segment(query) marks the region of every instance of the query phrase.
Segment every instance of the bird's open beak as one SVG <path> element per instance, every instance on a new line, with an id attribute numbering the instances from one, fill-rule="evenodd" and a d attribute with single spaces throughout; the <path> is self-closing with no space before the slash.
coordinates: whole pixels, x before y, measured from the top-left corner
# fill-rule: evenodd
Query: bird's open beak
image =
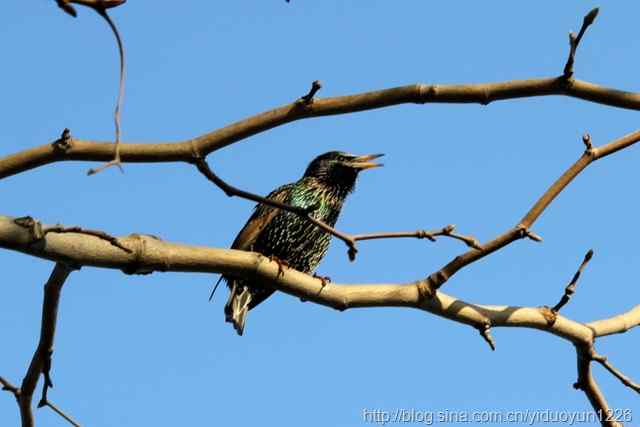
<path id="1" fill-rule="evenodd" d="M 383 166 L 383 164 L 370 161 L 380 157 L 385 154 L 371 154 L 367 155 L 359 156 L 352 159 L 349 163 L 351 166 L 357 169 L 362 170 Z"/>

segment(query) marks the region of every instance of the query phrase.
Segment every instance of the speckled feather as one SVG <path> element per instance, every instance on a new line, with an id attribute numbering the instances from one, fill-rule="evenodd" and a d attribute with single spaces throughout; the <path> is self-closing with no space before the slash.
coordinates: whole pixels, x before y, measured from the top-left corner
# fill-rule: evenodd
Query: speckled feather
<path id="1" fill-rule="evenodd" d="M 255 211 L 232 244 L 231 249 L 248 250 L 258 252 L 266 256 L 273 256 L 287 263 L 289 267 L 307 273 L 312 273 L 326 253 L 330 244 L 331 236 L 303 218 L 295 214 L 260 204 L 256 207 Z M 317 207 L 310 213 L 314 218 L 334 226 L 338 218 L 344 198 L 317 182 L 312 178 L 305 178 L 295 183 L 282 186 L 270 193 L 267 198 L 302 208 Z M 270 296 L 274 291 L 259 284 L 241 281 L 242 285 L 249 286 L 254 296 L 248 308 L 252 308 Z M 227 279 L 228 287 L 232 286 L 231 280 Z"/>

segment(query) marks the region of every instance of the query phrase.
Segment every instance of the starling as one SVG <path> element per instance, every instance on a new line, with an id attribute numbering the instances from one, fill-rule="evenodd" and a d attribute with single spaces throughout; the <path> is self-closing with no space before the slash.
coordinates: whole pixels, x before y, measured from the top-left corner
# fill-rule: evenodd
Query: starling
<path id="1" fill-rule="evenodd" d="M 262 204 L 258 204 L 249 220 L 234 240 L 231 248 L 258 252 L 286 266 L 308 274 L 313 272 L 328 250 L 331 235 L 317 227 L 306 219 L 295 214 Z M 302 178 L 296 182 L 284 185 L 271 192 L 266 198 L 293 206 L 310 209 L 310 214 L 315 218 L 329 225 L 334 226 L 347 195 L 354 190 L 356 179 L 360 171 L 382 165 L 371 161 L 383 155 L 379 154 L 359 156 L 337 151 L 331 151 L 315 158 L 308 166 Z M 230 295 L 224 309 L 226 321 L 231 322 L 239 335 L 243 334 L 247 312 L 270 296 L 275 290 L 256 282 L 223 275 L 230 290 Z"/>

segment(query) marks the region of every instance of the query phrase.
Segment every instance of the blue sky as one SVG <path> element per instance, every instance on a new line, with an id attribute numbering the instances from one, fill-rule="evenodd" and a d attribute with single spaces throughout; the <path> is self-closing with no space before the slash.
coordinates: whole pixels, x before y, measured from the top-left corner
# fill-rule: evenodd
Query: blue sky
<path id="1" fill-rule="evenodd" d="M 86 426 L 256 425 L 361 426 L 363 409 L 457 411 L 546 409 L 580 411 L 591 409 L 584 395 L 572 389 L 576 376 L 574 347 L 550 335 L 526 329 L 494 329 L 497 351 L 492 353 L 474 329 L 410 309 L 372 309 L 337 312 L 280 293 L 249 315 L 245 335 L 239 338 L 222 316 L 226 290 L 207 303 L 213 275 L 169 273 L 127 277 L 120 272 L 85 268 L 71 276 L 63 290 L 55 349 L 51 399 Z M 597 4 L 576 1 L 544 2 L 300 1 L 152 2 L 130 1 L 112 13 L 123 35 L 127 51 L 127 86 L 122 122 L 125 142 L 167 142 L 192 137 L 300 97 L 317 78 L 325 85 L 318 96 L 334 96 L 413 83 L 469 83 L 560 75 L 568 52 L 567 32 L 579 29 L 584 14 Z M 638 128 L 637 113 L 563 97 L 548 97 L 475 105 L 410 105 L 292 123 L 242 141 L 208 157 L 220 176 L 245 189 L 264 194 L 279 185 L 298 179 L 312 157 L 335 148 L 360 154 L 386 152 L 385 167 L 364 173 L 342 212 L 338 227 L 350 232 L 432 229 L 451 223 L 485 242 L 515 224 L 542 193 L 582 152 L 581 134 L 589 132 L 597 146 Z M 547 210 L 533 228 L 545 242 L 520 241 L 458 273 L 446 286 L 445 292 L 474 303 L 538 306 L 555 304 L 588 248 L 596 252 L 564 314 L 581 322 L 616 315 L 640 303 L 636 272 L 639 261 L 636 187 L 640 151 L 634 146 L 590 166 Z M 0 156 L 52 141 L 67 126 L 78 139 L 113 140 L 112 112 L 118 81 L 116 47 L 105 24 L 83 7 L 75 20 L 62 13 L 52 0 L 4 4 L 0 24 L 3 53 Z M 184 163 L 125 165 L 124 175 L 113 169 L 92 177 L 84 176 L 93 163 L 76 162 L 51 165 L 5 179 L 0 186 L 1 213 L 104 230 L 112 234 L 149 233 L 171 241 L 227 248 L 250 214 L 253 203 L 227 197 Z M 4 274 L 0 294 L 0 375 L 20 382 L 38 339 L 42 290 L 53 264 L 12 252 L 0 251 Z M 343 243 L 335 241 L 318 271 L 338 282 L 406 282 L 424 277 L 466 249 L 459 242 L 398 240 L 362 242 L 357 262 L 349 263 Z M 627 90 L 640 90 L 637 21 L 640 6 L 628 1 L 605 4 L 579 49 L 575 67 L 577 78 Z M 637 352 L 638 330 L 600 340 L 596 348 L 632 378 L 640 379 Z M 613 407 L 639 409 L 638 397 L 598 367 L 596 376 Z M 0 425 L 17 425 L 18 414 L 13 397 L 0 394 Z M 44 408 L 35 412 L 40 426 L 64 426 L 64 421 Z"/>

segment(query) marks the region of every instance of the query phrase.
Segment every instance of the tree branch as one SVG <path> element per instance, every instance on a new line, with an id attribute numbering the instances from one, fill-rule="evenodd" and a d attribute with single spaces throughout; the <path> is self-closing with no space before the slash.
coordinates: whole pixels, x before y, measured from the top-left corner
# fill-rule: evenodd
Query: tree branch
<path id="1" fill-rule="evenodd" d="M 591 259 L 593 255 L 593 251 L 591 248 L 586 254 L 581 264 L 572 279 L 566 287 L 563 295 L 560 300 L 551 310 L 556 313 L 569 302 L 575 291 L 578 279 L 579 279 L 582 272 L 588 263 Z"/>
<path id="2" fill-rule="evenodd" d="M 572 77 L 573 73 L 573 67 L 575 59 L 575 54 L 581 40 L 588 27 L 593 23 L 599 12 L 599 8 L 594 8 L 584 17 L 582 25 L 577 37 L 575 33 L 571 32 L 569 34 L 570 52 L 565 66 L 563 72 L 563 76 L 568 79 Z"/>
<path id="3" fill-rule="evenodd" d="M 623 332 L 640 325 L 640 305 L 621 315 L 584 324 L 563 317 L 557 313 L 571 298 L 579 276 L 590 258 L 590 250 L 559 303 L 550 311 L 532 307 L 494 306 L 471 304 L 437 291 L 458 270 L 521 238 L 542 239 L 529 229 L 550 204 L 577 175 L 594 161 L 636 143 L 640 138 L 640 130 L 595 149 L 588 134 L 583 139 L 586 151 L 538 200 L 516 226 L 483 245 L 474 238 L 453 233 L 453 225 L 436 231 L 392 232 L 349 235 L 313 218 L 308 210 L 281 204 L 230 186 L 211 171 L 203 156 L 251 136 L 299 119 L 349 113 L 407 103 L 478 103 L 486 105 L 493 101 L 536 96 L 563 95 L 612 106 L 640 110 L 640 94 L 620 91 L 573 79 L 573 67 L 577 49 L 586 31 L 598 14 L 597 7 L 586 15 L 578 35 L 570 33 L 570 52 L 562 74 L 558 77 L 467 85 L 437 85 L 417 84 L 339 97 L 315 99 L 321 84 L 316 80 L 307 94 L 291 103 L 242 120 L 196 138 L 174 143 L 146 144 L 123 144 L 120 140 L 120 115 L 124 90 L 124 50 L 121 37 L 105 9 L 121 5 L 125 0 L 56 0 L 59 7 L 76 17 L 72 3 L 91 7 L 105 19 L 116 36 L 120 57 L 120 84 L 114 116 L 116 129 L 114 156 L 113 144 L 73 139 L 67 129 L 54 143 L 23 151 L 0 159 L 0 179 L 53 162 L 70 160 L 109 161 L 106 165 L 88 172 L 93 173 L 122 162 L 161 162 L 178 161 L 195 163 L 200 172 L 230 196 L 234 195 L 296 213 L 345 242 L 352 260 L 357 252 L 356 241 L 403 237 L 426 238 L 433 241 L 436 236 L 446 236 L 462 241 L 472 249 L 454 259 L 424 280 L 406 284 L 351 285 L 335 284 L 289 269 L 284 272 L 259 254 L 230 250 L 179 245 L 140 235 L 116 238 L 100 231 L 55 226 L 46 228 L 29 217 L 14 219 L 0 216 L 0 246 L 57 262 L 45 287 L 40 340 L 20 389 L 0 376 L 3 389 L 12 393 L 18 401 L 23 425 L 33 425 L 31 402 L 40 374 L 44 374 L 42 398 L 38 407 L 47 405 L 75 426 L 74 421 L 47 400 L 48 389 L 53 386 L 50 373 L 58 307 L 61 289 L 73 266 L 86 265 L 119 269 L 128 274 L 144 274 L 156 271 L 190 271 L 213 272 L 256 278 L 266 285 L 298 297 L 340 310 L 358 307 L 413 307 L 476 328 L 494 350 L 495 344 L 490 327 L 528 327 L 551 333 L 574 344 L 577 350 L 578 380 L 575 387 L 584 391 L 595 410 L 601 414 L 609 412 L 609 407 L 591 372 L 591 362 L 595 360 L 630 388 L 640 393 L 640 387 L 593 350 L 596 337 Z M 614 420 L 602 420 L 603 425 L 620 425 Z M 552 323 L 547 311 L 554 313 Z"/>
<path id="4" fill-rule="evenodd" d="M 171 243 L 140 234 L 117 238 L 130 252 L 123 251 L 97 236 L 83 234 L 45 234 L 42 244 L 32 245 L 32 234 L 9 217 L 0 217 L 0 247 L 55 261 L 71 262 L 75 265 L 84 265 L 119 269 L 131 274 L 162 271 L 219 273 L 258 280 L 265 285 L 300 298 L 340 310 L 362 307 L 411 307 L 470 326 L 478 330 L 486 341 L 495 349 L 495 343 L 489 332 L 491 327 L 522 327 L 536 329 L 553 334 L 574 344 L 580 348 L 591 348 L 596 337 L 627 330 L 640 325 L 640 305 L 621 315 L 584 324 L 571 320 L 559 314 L 551 325 L 542 312 L 536 307 L 497 306 L 468 303 L 438 291 L 428 300 L 422 296 L 418 282 L 403 284 L 342 284 L 330 283 L 292 269 L 280 270 L 279 266 L 260 254 L 234 250 L 191 246 Z M 589 365 L 579 361 L 579 383 L 595 408 L 608 408 L 591 375 Z"/>
<path id="5" fill-rule="evenodd" d="M 483 244 L 481 250 L 470 250 L 456 257 L 440 269 L 420 282 L 419 287 L 424 297 L 429 297 L 458 271 L 470 264 L 484 257 L 521 238 L 527 237 L 537 241 L 542 239 L 533 233 L 529 229 L 551 203 L 577 175 L 593 162 L 630 146 L 640 141 L 640 129 L 599 147 L 592 147 L 590 138 L 586 134 L 583 140 L 587 148 L 580 158 L 561 175 L 539 199 L 515 227 L 505 232 L 487 243 Z"/>
<path id="6" fill-rule="evenodd" d="M 34 391 L 41 373 L 45 376 L 43 391 L 43 397 L 38 407 L 49 406 L 71 423 L 76 423 L 46 399 L 46 392 L 49 387 L 53 387 L 50 377 L 51 359 L 56 326 L 60 292 L 68 276 L 73 269 L 61 262 L 57 262 L 44 288 L 44 299 L 42 309 L 42 315 L 40 339 L 29 367 L 19 389 L 1 376 L 0 381 L 4 390 L 10 391 L 15 396 L 20 410 L 20 414 L 23 427 L 34 427 L 34 419 L 31 404 Z"/>
<path id="7" fill-rule="evenodd" d="M 477 103 L 486 104 L 492 101 L 538 96 L 563 95 L 612 106 L 640 110 L 640 94 L 602 87 L 585 81 L 573 80 L 568 88 L 562 77 L 510 81 L 494 83 L 459 85 L 441 85 L 417 84 L 345 96 L 315 99 L 307 108 L 300 108 L 297 101 L 250 117 L 198 137 L 180 142 L 142 144 L 120 143 L 121 162 L 191 162 L 194 150 L 204 156 L 241 140 L 284 124 L 307 118 L 351 113 L 409 103 Z M 70 138 L 70 147 L 62 152 L 52 144 L 47 144 L 22 151 L 0 159 L 0 179 L 44 165 L 60 161 L 109 161 L 113 159 L 113 142 L 100 142 Z"/>
<path id="8" fill-rule="evenodd" d="M 16 399 L 19 403 L 20 389 L 14 385 L 9 381 L 3 377 L 1 375 L 0 377 L 0 385 L 2 385 L 2 390 L 7 391 L 13 394 Z"/>
<path id="9" fill-rule="evenodd" d="M 454 226 L 450 225 L 439 230 L 431 232 L 420 230 L 412 232 L 390 232 L 363 234 L 354 235 L 343 232 L 312 216 L 313 209 L 297 207 L 286 204 L 239 189 L 229 184 L 216 175 L 207 163 L 205 159 L 196 154 L 193 161 L 200 172 L 211 182 L 219 188 L 224 191 L 227 196 L 231 197 L 236 196 L 259 203 L 293 213 L 307 220 L 324 231 L 336 237 L 345 243 L 348 248 L 348 257 L 353 262 L 358 251 L 355 243 L 360 240 L 367 240 L 389 238 L 404 238 L 409 237 L 422 239 L 425 238 L 435 242 L 435 236 L 445 236 L 462 241 L 469 246 L 477 249 L 481 248 L 479 242 L 474 238 L 453 233 Z"/>
<path id="10" fill-rule="evenodd" d="M 17 218 L 13 221 L 18 225 L 21 226 L 29 230 L 33 239 L 33 242 L 36 242 L 44 237 L 48 233 L 75 233 L 91 235 L 99 238 L 108 242 L 114 246 L 130 253 L 130 249 L 121 245 L 116 238 L 98 230 L 85 229 L 76 226 L 72 227 L 66 227 L 58 225 L 43 227 L 41 223 L 29 216 Z"/>
<path id="11" fill-rule="evenodd" d="M 121 113 L 124 96 L 125 80 L 125 51 L 122 38 L 117 27 L 107 12 L 106 6 L 103 2 L 99 2 L 97 6 L 91 6 L 107 23 L 115 37 L 118 49 L 120 63 L 119 74 L 119 80 L 118 93 L 114 113 L 115 135 L 115 152 L 113 160 L 97 168 L 88 169 L 87 175 L 92 175 L 100 172 L 112 166 L 117 166 L 122 173 L 123 171 L 120 153 L 121 141 Z M 116 6 L 123 3 L 121 0 Z"/>
<path id="12" fill-rule="evenodd" d="M 576 346 L 577 356 L 578 380 L 573 387 L 584 392 L 592 406 L 595 412 L 600 418 L 601 426 L 614 427 L 622 426 L 611 416 L 613 413 L 592 374 L 591 366 L 592 356 L 591 358 L 592 344 Z"/>
<path id="13" fill-rule="evenodd" d="M 640 304 L 627 312 L 613 317 L 604 321 L 595 321 L 587 324 L 588 327 L 593 330 L 595 337 L 601 337 L 613 334 L 624 333 L 640 324 Z"/>
<path id="14" fill-rule="evenodd" d="M 436 242 L 436 237 L 440 236 L 449 237 L 453 239 L 461 241 L 471 248 L 481 250 L 482 248 L 479 241 L 475 237 L 462 235 L 454 233 L 455 225 L 450 224 L 438 230 L 426 231 L 428 230 L 422 230 L 403 232 L 385 232 L 361 234 L 352 235 L 353 241 L 393 238 L 410 238 L 427 239 L 433 242 Z"/>
<path id="15" fill-rule="evenodd" d="M 413 307 L 484 330 L 487 324 L 493 326 L 527 327 L 546 331 L 575 343 L 591 343 L 594 335 L 591 326 L 578 323 L 559 315 L 554 325 L 549 326 L 538 308 L 478 305 L 466 303 L 438 291 L 433 299 L 422 299 L 416 282 L 404 284 L 371 284 L 347 285 L 332 283 L 324 283 L 319 279 L 289 268 L 282 273 L 276 264 L 260 254 L 236 250 L 193 246 L 162 241 L 149 236 L 135 234 L 118 238 L 121 244 L 131 249 L 132 253 L 127 253 L 99 238 L 83 234 L 46 234 L 43 244 L 32 245 L 29 231 L 15 224 L 13 218 L 0 216 L 0 247 L 55 261 L 65 261 L 81 265 L 124 270 L 131 274 L 158 271 L 217 273 L 227 274 L 238 277 L 250 277 L 283 292 L 340 310 L 361 307 Z M 611 329 L 619 322 L 617 318 L 596 321 L 600 329 Z M 627 324 L 628 330 L 640 324 L 640 316 L 634 324 Z M 633 310 L 640 312 L 640 305 Z"/>
<path id="16" fill-rule="evenodd" d="M 56 0 L 59 7 L 64 11 L 73 17 L 77 17 L 77 13 L 72 3 L 79 4 L 91 8 L 101 17 L 105 20 L 115 37 L 118 49 L 120 63 L 119 74 L 119 86 L 115 109 L 114 110 L 115 137 L 115 153 L 113 159 L 100 167 L 91 169 L 87 173 L 89 176 L 100 172 L 112 166 L 116 166 L 123 172 L 120 156 L 121 118 L 122 105 L 124 96 L 125 74 L 125 51 L 121 36 L 117 27 L 107 12 L 108 8 L 113 8 L 124 4 L 127 0 Z"/>
<path id="17" fill-rule="evenodd" d="M 600 354 L 592 354 L 592 359 L 598 362 L 625 385 L 633 390 L 637 393 L 640 393 L 640 385 L 634 382 L 628 377 L 610 363 L 605 356 L 599 355 Z"/>

